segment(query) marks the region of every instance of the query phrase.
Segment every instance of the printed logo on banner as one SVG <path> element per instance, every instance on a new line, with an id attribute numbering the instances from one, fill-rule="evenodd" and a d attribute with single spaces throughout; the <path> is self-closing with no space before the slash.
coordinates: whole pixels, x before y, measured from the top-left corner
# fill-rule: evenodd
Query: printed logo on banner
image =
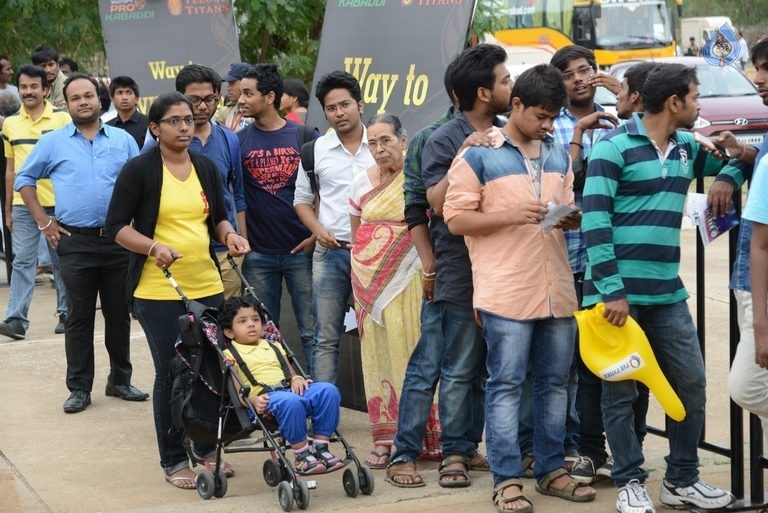
<path id="1" fill-rule="evenodd" d="M 147 5 L 147 0 L 110 0 L 109 9 L 105 16 L 106 21 L 138 20 L 147 19 L 155 18 L 155 11 L 150 9 L 146 9 Z"/>
<path id="2" fill-rule="evenodd" d="M 342 8 L 353 7 L 386 7 L 386 0 L 338 0 L 338 7 Z"/>
<path id="3" fill-rule="evenodd" d="M 185 0 L 182 4 L 182 0 L 167 0 L 167 5 L 169 13 L 174 16 L 179 16 L 183 14 L 190 15 L 207 15 L 230 12 L 231 6 L 231 0 Z"/>
<path id="4" fill-rule="evenodd" d="M 401 0 L 401 4 L 408 7 L 415 6 L 450 6 L 461 5 L 463 2 L 463 0 Z"/>

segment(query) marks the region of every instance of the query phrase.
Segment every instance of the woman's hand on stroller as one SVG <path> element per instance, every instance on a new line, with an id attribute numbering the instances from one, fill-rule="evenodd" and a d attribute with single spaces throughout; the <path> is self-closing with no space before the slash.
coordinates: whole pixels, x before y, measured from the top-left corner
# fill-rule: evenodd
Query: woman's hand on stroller
<path id="1" fill-rule="evenodd" d="M 311 379 L 307 379 L 300 375 L 294 375 L 291 379 L 291 388 L 293 392 L 299 395 L 303 395 L 304 391 L 308 388 L 312 381 Z"/>
<path id="2" fill-rule="evenodd" d="M 262 394 L 251 398 L 251 401 L 258 414 L 261 415 L 265 414 L 269 402 L 269 398 L 268 394 Z"/>
<path id="3" fill-rule="evenodd" d="M 151 256 L 154 256 L 155 260 L 155 265 L 160 268 L 163 269 L 170 267 L 176 260 L 182 258 L 182 255 L 176 252 L 172 247 L 157 243 L 151 251 Z"/>

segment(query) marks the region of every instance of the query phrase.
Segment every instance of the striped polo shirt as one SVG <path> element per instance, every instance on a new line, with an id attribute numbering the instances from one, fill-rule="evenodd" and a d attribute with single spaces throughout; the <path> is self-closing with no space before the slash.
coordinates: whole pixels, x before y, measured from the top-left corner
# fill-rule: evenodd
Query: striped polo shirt
<path id="1" fill-rule="evenodd" d="M 695 142 L 691 132 L 677 131 L 670 137 L 667 154 L 662 156 L 647 134 L 642 122 L 642 114 L 635 114 L 631 120 L 607 134 L 593 149 L 589 162 L 583 202 L 584 215 L 582 223 L 589 262 L 585 277 L 583 306 L 590 306 L 601 301 L 610 301 L 626 298 L 630 304 L 643 305 L 671 304 L 686 299 L 688 294 L 678 274 L 680 259 L 680 230 L 685 200 L 691 180 L 706 175 L 718 175 L 716 180 L 724 180 L 739 188 L 743 182 L 746 165 L 736 161 L 724 169 L 724 162 L 715 159 Z"/>
<path id="2" fill-rule="evenodd" d="M 55 108 L 51 103 L 46 100 L 43 114 L 34 122 L 23 107 L 15 114 L 6 118 L 3 127 L 4 152 L 7 159 L 14 162 L 14 169 L 17 174 L 42 135 L 62 127 L 69 123 L 71 119 L 67 111 Z M 49 207 L 55 205 L 53 188 L 50 179 L 42 179 L 37 184 L 37 192 L 39 200 L 42 206 Z M 13 205 L 25 205 L 20 194 L 14 190 L 13 197 Z"/>

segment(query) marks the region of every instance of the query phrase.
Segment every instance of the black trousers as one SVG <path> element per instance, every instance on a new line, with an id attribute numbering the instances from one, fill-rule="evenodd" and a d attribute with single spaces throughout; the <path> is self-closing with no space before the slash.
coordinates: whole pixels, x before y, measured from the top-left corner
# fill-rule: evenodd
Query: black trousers
<path id="1" fill-rule="evenodd" d="M 68 310 L 66 321 L 65 347 L 67 363 L 66 383 L 69 390 L 91 391 L 94 378 L 94 327 L 97 293 L 100 299 L 102 312 L 105 320 L 105 345 L 109 355 L 111 369 L 108 382 L 117 385 L 130 385 L 132 370 L 130 359 L 130 319 L 126 291 L 126 277 L 129 255 L 128 251 L 108 239 L 97 234 L 72 233 L 71 237 L 63 235 L 58 245 L 61 273 L 67 294 Z"/>

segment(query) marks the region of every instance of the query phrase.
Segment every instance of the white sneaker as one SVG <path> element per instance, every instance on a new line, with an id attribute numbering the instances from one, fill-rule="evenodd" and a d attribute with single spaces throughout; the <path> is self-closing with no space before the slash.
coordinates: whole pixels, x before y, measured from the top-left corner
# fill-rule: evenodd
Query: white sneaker
<path id="1" fill-rule="evenodd" d="M 695 506 L 702 509 L 720 509 L 725 507 L 734 501 L 734 496 L 729 492 L 712 487 L 699 479 L 698 481 L 687 487 L 676 487 L 665 480 L 662 483 L 660 495 L 660 501 L 667 507 L 678 509 L 686 509 L 690 506 Z"/>
<path id="2" fill-rule="evenodd" d="M 625 486 L 619 488 L 616 504 L 616 509 L 621 513 L 655 513 L 655 509 L 653 503 L 648 494 L 645 485 L 638 480 L 630 480 Z"/>

